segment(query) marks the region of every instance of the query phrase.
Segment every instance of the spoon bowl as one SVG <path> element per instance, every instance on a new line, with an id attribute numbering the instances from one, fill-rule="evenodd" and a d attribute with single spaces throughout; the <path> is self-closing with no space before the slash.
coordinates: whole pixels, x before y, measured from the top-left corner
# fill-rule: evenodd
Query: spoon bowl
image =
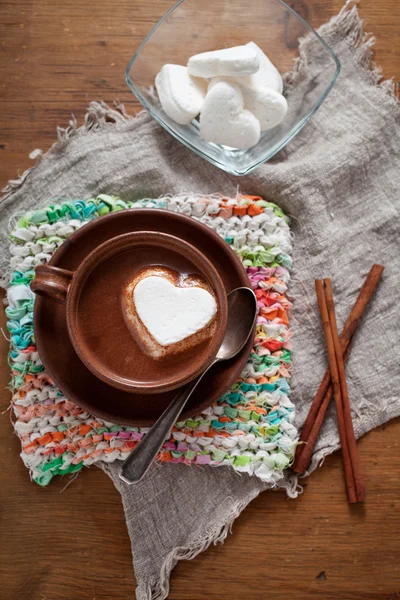
<path id="1" fill-rule="evenodd" d="M 231 359 L 239 353 L 245 345 L 253 328 L 256 316 L 257 300 L 252 289 L 245 287 L 234 289 L 228 296 L 228 319 L 224 337 L 213 364 L 218 361 Z"/>

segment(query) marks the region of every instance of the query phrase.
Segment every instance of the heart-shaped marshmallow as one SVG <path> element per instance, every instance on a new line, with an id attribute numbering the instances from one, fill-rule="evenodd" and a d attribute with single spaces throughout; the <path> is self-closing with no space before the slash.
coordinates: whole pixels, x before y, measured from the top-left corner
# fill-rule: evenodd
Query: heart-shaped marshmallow
<path id="1" fill-rule="evenodd" d="M 257 53 L 259 60 L 259 70 L 252 74 L 240 78 L 240 81 L 236 81 L 243 87 L 251 87 L 255 88 L 260 87 L 268 87 L 280 93 L 283 91 L 283 83 L 281 75 L 277 69 L 257 44 L 250 42 L 245 46 L 251 49 Z"/>
<path id="2" fill-rule="evenodd" d="M 177 287 L 165 278 L 157 276 L 150 276 L 140 280 L 134 288 L 133 298 L 137 314 L 149 333 L 157 343 L 164 347 L 177 343 L 198 332 L 208 325 L 216 314 L 217 308 L 216 300 L 211 293 L 201 287 Z"/>
<path id="3" fill-rule="evenodd" d="M 239 86 L 235 83 L 223 80 L 216 80 L 210 85 L 200 115 L 200 137 L 207 141 L 232 147 L 243 149 L 251 147 L 258 143 L 260 136 L 260 123 L 252 113 L 244 109 L 244 98 Z"/>
<path id="4" fill-rule="evenodd" d="M 284 96 L 278 92 L 270 88 L 265 87 L 253 88 L 243 87 L 242 91 L 244 99 L 244 107 L 248 110 L 258 119 L 262 131 L 273 128 L 283 121 L 287 113 L 288 107 L 287 102 Z"/>
<path id="5" fill-rule="evenodd" d="M 189 74 L 199 77 L 210 78 L 221 75 L 241 76 L 255 73 L 259 68 L 259 56 L 258 52 L 259 48 L 254 44 L 255 47 L 248 45 L 237 46 L 220 50 L 206 52 L 195 55 L 190 58 L 187 64 Z"/>
<path id="6" fill-rule="evenodd" d="M 200 113 L 207 90 L 207 82 L 196 77 L 192 77 L 185 66 L 170 64 L 165 64 L 158 74 L 155 81 L 158 94 L 161 104 L 166 114 L 176 122 L 182 125 L 188 124 Z"/>

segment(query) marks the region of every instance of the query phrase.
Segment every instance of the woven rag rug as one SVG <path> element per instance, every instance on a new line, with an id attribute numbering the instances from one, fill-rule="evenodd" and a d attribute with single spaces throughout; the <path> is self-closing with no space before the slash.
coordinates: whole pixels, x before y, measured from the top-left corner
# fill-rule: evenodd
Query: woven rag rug
<path id="1" fill-rule="evenodd" d="M 287 311 L 289 303 L 286 294 L 289 277 L 291 242 L 287 219 L 278 206 L 259 197 L 239 195 L 235 199 L 218 196 L 173 196 L 129 202 L 103 194 L 94 199 L 58 202 L 25 214 L 17 220 L 11 232 L 9 286 L 7 292 L 7 326 L 11 336 L 10 361 L 12 372 L 13 408 L 16 419 L 13 425 L 22 442 L 22 458 L 37 483 L 47 485 L 53 476 L 77 472 L 83 467 L 102 461 L 109 463 L 125 459 L 145 434 L 147 429 L 120 426 L 96 418 L 74 404 L 55 386 L 45 371 L 35 345 L 33 318 L 34 293 L 28 287 L 34 276 L 34 266 L 46 263 L 61 244 L 85 223 L 102 215 L 131 208 L 156 208 L 183 213 L 199 220 L 222 236 L 243 262 L 258 300 L 257 329 L 253 349 L 241 377 L 215 405 L 189 419 L 177 423 L 158 456 L 158 461 L 213 466 L 229 466 L 237 471 L 254 475 L 271 484 L 284 482 L 283 471 L 290 463 L 296 446 L 297 430 L 293 425 L 294 415 L 288 382 L 291 351 Z"/>
<path id="2" fill-rule="evenodd" d="M 135 118 L 98 102 L 91 103 L 82 128 L 73 120 L 67 128 L 59 131 L 57 142 L 46 155 L 35 150 L 36 165 L 18 180 L 10 182 L 0 206 L 0 239 L 3 286 L 9 289 L 8 317 L 11 324 L 13 384 L 21 402 L 14 405 L 23 446 L 31 433 L 23 424 L 33 425 L 29 406 L 46 402 L 62 410 L 41 430 L 34 430 L 31 449 L 25 448 L 24 458 L 40 484 L 63 468 L 73 470 L 93 443 L 99 443 L 100 464 L 121 492 L 132 548 L 139 600 L 162 599 L 168 596 L 170 572 L 179 559 L 192 558 L 211 543 L 224 540 L 236 515 L 260 492 L 272 487 L 285 487 L 292 496 L 296 495 L 296 479 L 281 470 L 290 460 L 297 429 L 301 427 L 326 365 L 323 337 L 313 292 L 313 279 L 324 276 L 333 277 L 339 322 L 343 324 L 372 262 L 385 265 L 384 277 L 359 330 L 347 368 L 356 437 L 400 414 L 400 369 L 394 348 L 399 341 L 400 319 L 396 298 L 400 283 L 399 211 L 396 199 L 400 185 L 399 160 L 399 109 L 390 80 L 382 82 L 379 70 L 371 62 L 373 38 L 364 35 L 356 7 L 342 12 L 319 31 L 341 60 L 342 72 L 331 94 L 307 126 L 279 155 L 249 176 L 236 178 L 217 170 L 176 142 L 144 113 Z M 256 289 L 269 292 L 262 303 L 265 318 L 267 309 L 275 310 L 282 335 L 268 335 L 265 340 L 279 342 L 280 348 L 256 346 L 250 369 L 244 373 L 238 408 L 225 397 L 214 412 L 174 430 L 184 435 L 169 439 L 168 460 L 152 469 L 138 486 L 128 487 L 118 479 L 120 461 L 112 459 L 114 452 L 120 457 L 142 432 L 113 429 L 113 425 L 82 419 L 75 448 L 70 424 L 79 416 L 48 380 L 31 386 L 23 378 L 26 358 L 34 381 L 40 380 L 41 366 L 31 340 L 23 336 L 29 329 L 32 297 L 20 295 L 29 278 L 29 271 L 40 253 L 47 255 L 84 220 L 142 199 L 179 198 L 183 210 L 191 212 L 201 194 L 215 199 L 217 191 L 233 201 L 231 207 L 216 218 L 257 223 L 257 214 L 233 215 L 235 204 L 242 204 L 241 192 L 264 199 L 248 201 L 256 212 L 286 222 L 281 211 L 290 217 L 293 236 L 292 267 L 290 289 L 293 362 L 290 400 L 286 369 L 290 363 L 286 316 L 271 302 L 278 293 L 280 310 L 286 312 L 289 303 L 285 295 L 289 265 L 269 256 L 266 262 L 247 264 Z M 334 408 L 330 408 L 312 459 L 310 472 L 330 453 L 339 447 Z M 296 70 L 296 86 L 287 88 L 289 103 L 301 89 L 301 73 L 322 60 L 311 39 L 303 40 Z M 208 452 L 200 441 L 210 431 L 223 434 Z M 246 437 L 246 448 L 228 449 L 222 442 L 234 437 Z M 45 471 L 44 466 L 57 460 L 55 448 L 71 443 L 70 454 L 58 449 L 62 458 Z M 235 234 L 223 233 L 231 245 L 240 228 L 235 228 Z M 257 452 L 263 452 L 255 469 L 250 467 Z M 257 375 L 257 360 L 261 360 L 263 375 Z M 279 402 L 265 399 L 272 393 L 279 397 Z M 14 233 L 10 251 L 9 222 Z M 43 460 L 43 447 L 49 450 L 48 460 Z M 260 245 L 273 250 L 264 238 Z M 227 206 L 219 206 L 211 219 Z M 282 247 L 280 256 L 291 254 Z M 274 385 L 274 389 L 253 386 Z"/>

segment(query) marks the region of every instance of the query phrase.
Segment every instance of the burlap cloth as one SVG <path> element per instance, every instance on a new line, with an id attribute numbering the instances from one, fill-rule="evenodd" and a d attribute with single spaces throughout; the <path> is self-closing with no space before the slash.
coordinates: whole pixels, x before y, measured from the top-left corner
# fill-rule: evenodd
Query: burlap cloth
<path id="1" fill-rule="evenodd" d="M 362 322 L 347 369 L 356 435 L 360 435 L 400 414 L 400 370 L 397 352 L 400 324 L 397 296 L 400 285 L 400 257 L 399 212 L 396 200 L 400 186 L 399 157 L 399 107 L 394 96 L 391 81 L 379 84 L 380 72 L 370 64 L 373 39 L 364 36 L 356 8 L 343 11 L 319 31 L 341 60 L 342 72 L 330 96 L 302 132 L 276 158 L 245 178 L 234 178 L 213 167 L 175 141 L 144 113 L 135 119 L 99 103 L 91 103 L 83 127 L 77 128 L 74 120 L 66 130 L 59 130 L 58 141 L 46 155 L 35 150 L 36 166 L 16 181 L 10 183 L 0 206 L 0 241 L 3 260 L 3 278 L 6 278 L 8 221 L 11 216 L 55 198 L 86 198 L 102 193 L 116 194 L 123 199 L 154 197 L 170 192 L 234 193 L 238 186 L 246 193 L 259 195 L 278 203 L 291 218 L 294 235 L 294 266 L 291 293 L 295 301 L 292 316 L 294 355 L 293 399 L 296 405 L 298 427 L 304 421 L 310 402 L 326 367 L 324 344 L 313 292 L 314 278 L 332 275 L 340 324 L 344 321 L 372 262 L 379 262 L 385 266 L 384 278 Z M 170 464 L 155 467 L 140 485 L 129 488 L 118 479 L 119 464 L 104 467 L 121 493 L 132 544 L 138 599 L 165 598 L 168 594 L 170 572 L 180 558 L 192 558 L 211 543 L 224 539 L 234 519 L 249 502 L 267 486 L 254 477 L 239 475 L 228 468 L 199 468 Z M 328 454 L 340 446 L 332 406 L 314 454 L 310 471 Z M 313 44 L 306 41 L 302 46 L 300 68 L 311 69 L 313 64 Z M 292 478 L 281 483 L 294 496 L 295 482 Z M 295 101 L 296 88 L 290 92 Z M 309 299 L 304 303 L 305 289 Z"/>

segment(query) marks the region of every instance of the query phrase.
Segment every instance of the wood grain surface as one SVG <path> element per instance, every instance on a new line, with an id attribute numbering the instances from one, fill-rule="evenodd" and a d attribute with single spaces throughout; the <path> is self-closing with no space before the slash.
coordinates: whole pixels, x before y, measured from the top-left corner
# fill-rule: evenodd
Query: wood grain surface
<path id="1" fill-rule="evenodd" d="M 223 546 L 213 547 L 192 561 L 179 563 L 172 576 L 170 599 L 179 600 L 225 599 L 276 600 L 298 599 L 347 600 L 400 600 L 400 548 L 398 540 L 400 525 L 399 477 L 400 463 L 400 424 L 398 420 L 368 434 L 358 443 L 368 496 L 365 506 L 347 506 L 340 455 L 331 456 L 304 484 L 304 493 L 294 502 L 279 493 L 265 493 L 254 501 L 235 523 L 234 532 Z M 89 100 L 122 101 L 131 114 L 139 107 L 123 81 L 123 72 L 133 50 L 155 22 L 169 7 L 172 0 L 85 0 L 2 0 L 0 7 L 0 186 L 32 164 L 27 154 L 37 147 L 45 150 L 53 143 L 57 125 L 65 126 L 73 113 L 81 120 Z M 68 480 L 57 478 L 45 490 L 30 482 L 28 473 L 18 456 L 20 446 L 10 424 L 7 353 L 7 342 L 0 334 L 0 470 L 3 482 L 0 488 L 0 598 L 7 600 L 132 600 L 135 584 L 121 501 L 110 480 L 98 468 L 85 469 L 73 483 L 63 491 Z M 375 58 L 386 76 L 400 80 L 400 48 L 399 39 L 400 3 L 396 0 L 363 0 L 359 8 L 367 30 L 376 34 Z M 291 5 L 317 27 L 339 11 L 343 0 L 294 0 Z M 0 310 L 3 329 L 6 319 Z"/>

